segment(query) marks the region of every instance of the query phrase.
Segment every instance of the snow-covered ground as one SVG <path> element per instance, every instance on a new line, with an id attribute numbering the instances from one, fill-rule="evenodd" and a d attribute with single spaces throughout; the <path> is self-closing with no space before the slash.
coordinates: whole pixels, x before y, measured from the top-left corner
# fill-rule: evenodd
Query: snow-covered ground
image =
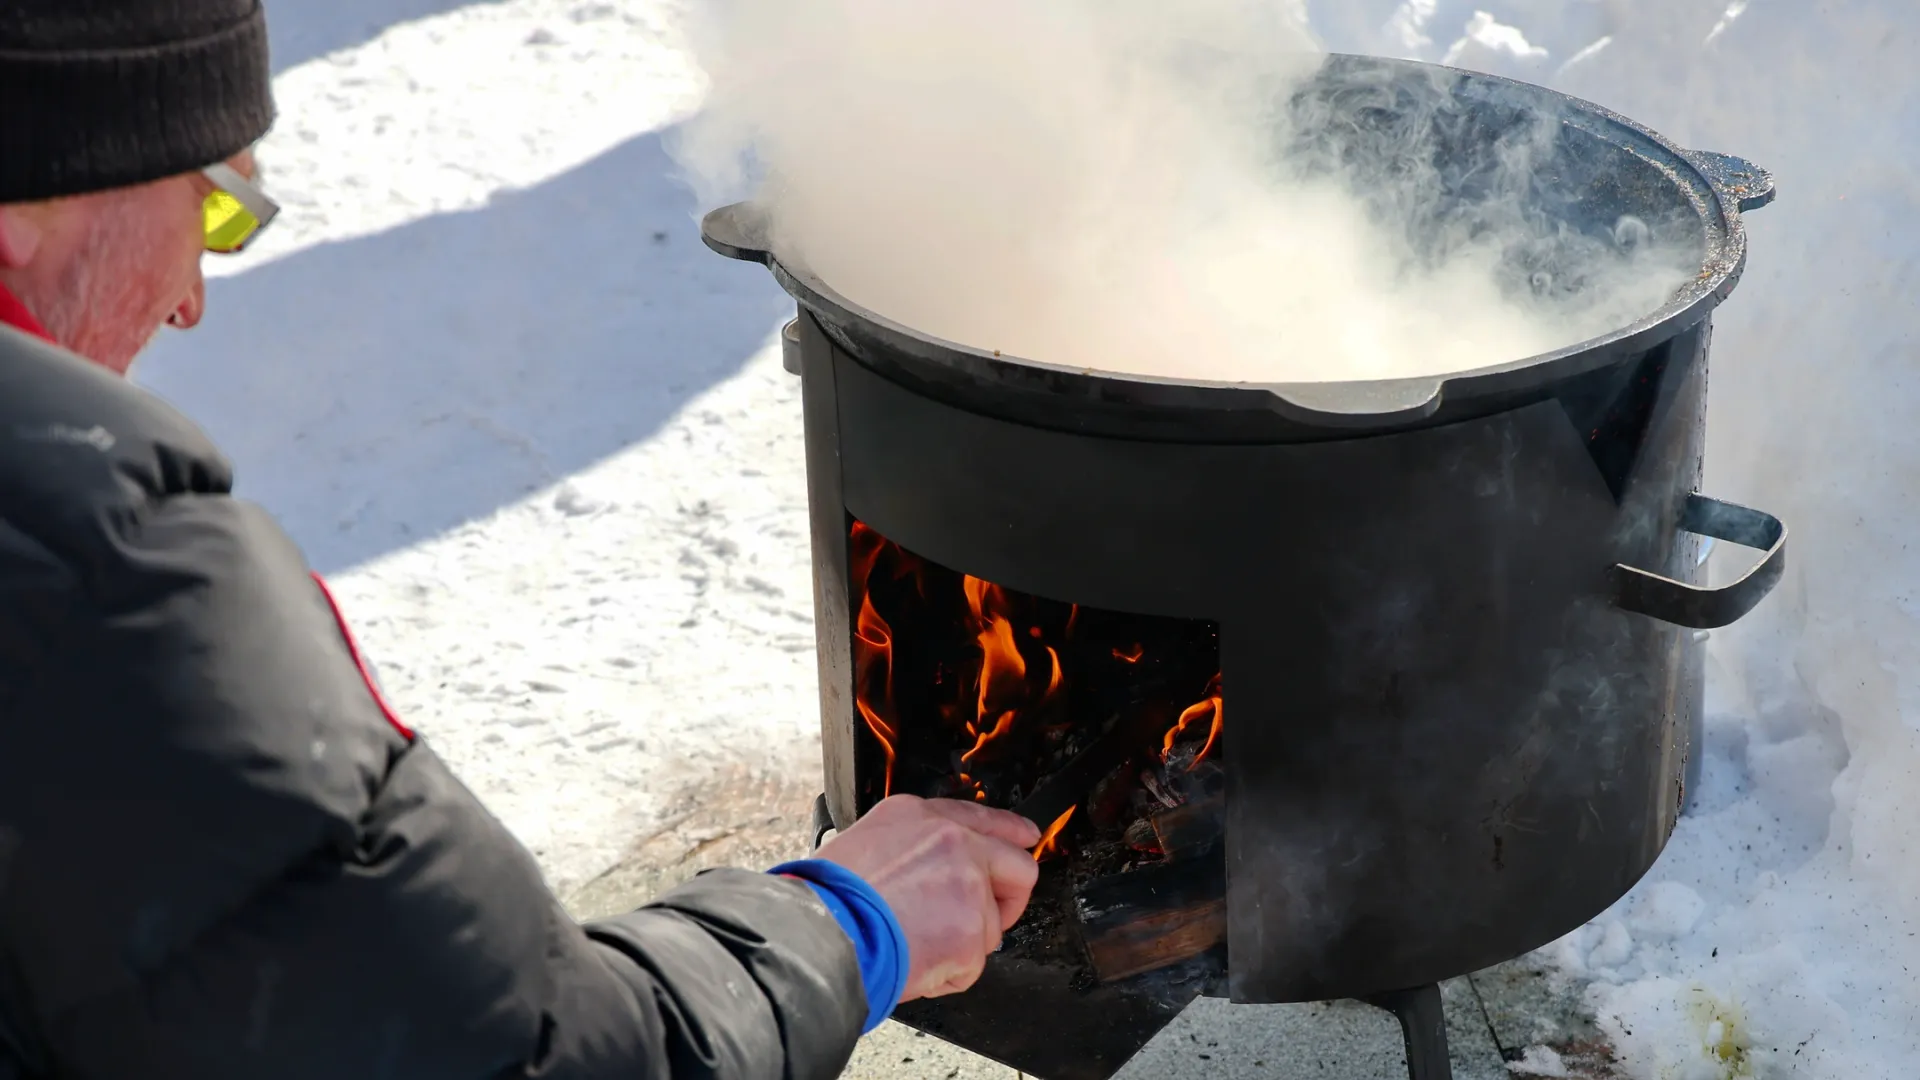
<path id="1" fill-rule="evenodd" d="M 798 402 L 768 343 L 787 306 L 766 275 L 707 254 L 661 138 L 698 106 L 702 82 L 677 42 L 678 8 L 663 0 L 346 0 L 271 6 L 282 119 L 260 156 L 288 212 L 256 253 L 222 267 L 202 329 L 163 339 L 138 375 L 205 423 L 238 462 L 242 491 L 274 509 L 338 586 L 396 699 L 565 888 L 594 876 L 662 822 L 676 798 L 724 763 L 812 762 L 817 746 Z M 1779 174 L 1780 202 L 1752 217 L 1752 264 L 1716 332 L 1709 491 L 1777 511 L 1794 527 L 1792 577 L 1758 614 L 1714 639 L 1713 720 L 1702 801 L 1646 884 L 1611 912 L 1549 951 L 1570 975 L 1594 981 L 1593 1002 L 1638 1078 L 1769 1076 L 1892 1078 L 1920 1073 L 1920 797 L 1920 550 L 1920 425 L 1912 417 L 1920 141 L 1920 4 L 1898 0 L 1309 0 L 1315 26 L 1331 47 L 1438 59 L 1547 83 L 1622 110 L 1691 146 L 1745 155 Z"/>

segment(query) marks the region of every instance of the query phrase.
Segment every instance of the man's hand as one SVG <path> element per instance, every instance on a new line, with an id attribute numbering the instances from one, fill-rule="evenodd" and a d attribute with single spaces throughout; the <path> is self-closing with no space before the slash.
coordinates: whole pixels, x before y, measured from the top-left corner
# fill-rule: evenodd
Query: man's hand
<path id="1" fill-rule="evenodd" d="M 1028 850 L 1040 841 L 1040 831 L 1032 822 L 1009 812 L 954 800 L 926 800 L 904 795 L 887 798 L 819 850 L 816 857 L 832 861 L 862 877 L 885 899 L 906 933 L 911 965 L 904 1001 L 963 992 L 979 978 L 988 955 L 999 948 L 1003 932 L 1012 927 L 1025 910 L 1039 871 Z"/>

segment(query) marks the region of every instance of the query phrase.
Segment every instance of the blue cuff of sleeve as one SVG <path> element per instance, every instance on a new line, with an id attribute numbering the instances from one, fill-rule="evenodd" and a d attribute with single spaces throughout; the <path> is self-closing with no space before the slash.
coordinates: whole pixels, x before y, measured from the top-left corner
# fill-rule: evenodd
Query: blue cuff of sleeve
<path id="1" fill-rule="evenodd" d="M 910 964 L 909 952 L 903 929 L 885 901 L 859 876 L 834 863 L 811 858 L 774 867 L 770 873 L 797 877 L 813 888 L 854 943 L 870 1013 L 862 1034 L 874 1030 L 889 1017 L 905 993 Z"/>

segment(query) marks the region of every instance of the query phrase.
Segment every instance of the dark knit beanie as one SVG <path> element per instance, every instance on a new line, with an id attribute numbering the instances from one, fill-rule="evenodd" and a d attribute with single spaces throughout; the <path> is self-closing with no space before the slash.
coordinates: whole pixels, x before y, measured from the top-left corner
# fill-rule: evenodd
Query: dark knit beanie
<path id="1" fill-rule="evenodd" d="M 258 140 L 273 122 L 266 30 L 260 0 L 0 0 L 0 203 L 30 201 L 137 184 L 192 171 L 229 158 Z"/>

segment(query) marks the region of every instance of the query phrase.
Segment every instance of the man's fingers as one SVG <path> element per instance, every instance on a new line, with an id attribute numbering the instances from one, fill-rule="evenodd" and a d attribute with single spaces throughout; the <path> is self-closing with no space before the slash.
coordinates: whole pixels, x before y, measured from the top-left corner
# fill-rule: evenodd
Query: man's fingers
<path id="1" fill-rule="evenodd" d="M 1022 849 L 1029 849 L 1038 844 L 1041 837 L 1041 830 L 1034 823 L 1012 812 L 991 808 L 974 803 L 948 799 L 931 799 L 924 802 L 925 809 L 982 835 L 996 838 Z"/>
<path id="2" fill-rule="evenodd" d="M 954 980 L 933 988 L 920 996 L 927 998 L 936 998 L 961 993 L 970 988 L 974 980 Z"/>
<path id="3" fill-rule="evenodd" d="M 980 965 L 967 968 L 951 967 L 942 972 L 940 977 L 928 981 L 935 983 L 933 988 L 922 996 L 929 997 L 938 997 L 965 992 L 976 984 L 984 972 L 984 962 Z"/>
<path id="4" fill-rule="evenodd" d="M 1023 915 L 1027 905 L 1027 898 L 1023 896 L 1014 896 L 1000 897 L 996 896 L 995 900 L 1000 927 L 1003 933 L 1013 927 Z"/>
<path id="5" fill-rule="evenodd" d="M 999 894 L 1002 887 L 996 881 L 994 864 L 997 852 L 1013 850 L 1008 845 L 977 834 L 969 834 L 969 854 L 982 872 L 977 883 L 973 904 L 979 921 L 983 957 L 998 950 L 1005 928 L 1001 922 L 1003 911 Z"/>
<path id="6" fill-rule="evenodd" d="M 983 836 L 977 836 L 971 846 L 986 873 L 992 904 L 998 916 L 1000 933 L 1010 929 L 1023 913 L 1038 878 L 1038 866 L 1030 854 L 1007 843 Z M 996 944 L 999 936 L 996 932 L 994 939 Z"/>
<path id="7" fill-rule="evenodd" d="M 869 878 L 893 906 L 907 933 L 919 969 L 914 975 L 909 997 L 937 996 L 963 991 L 978 982 L 988 956 L 1000 948 L 1005 933 L 1023 914 L 1040 873 L 1028 850 L 1039 841 L 1040 830 L 1019 815 L 954 800 L 908 800 L 897 797 L 881 803 L 821 852 Z"/>
<path id="8" fill-rule="evenodd" d="M 992 897 L 987 897 L 980 908 L 983 948 L 983 962 L 1000 948 L 1004 929 L 1000 923 L 1001 914 Z"/>
<path id="9" fill-rule="evenodd" d="M 963 992 L 975 983 L 984 969 L 982 964 L 963 965 L 955 963 L 947 963 L 929 971 L 920 981 L 920 985 L 909 991 L 912 998 L 928 998 Z"/>

